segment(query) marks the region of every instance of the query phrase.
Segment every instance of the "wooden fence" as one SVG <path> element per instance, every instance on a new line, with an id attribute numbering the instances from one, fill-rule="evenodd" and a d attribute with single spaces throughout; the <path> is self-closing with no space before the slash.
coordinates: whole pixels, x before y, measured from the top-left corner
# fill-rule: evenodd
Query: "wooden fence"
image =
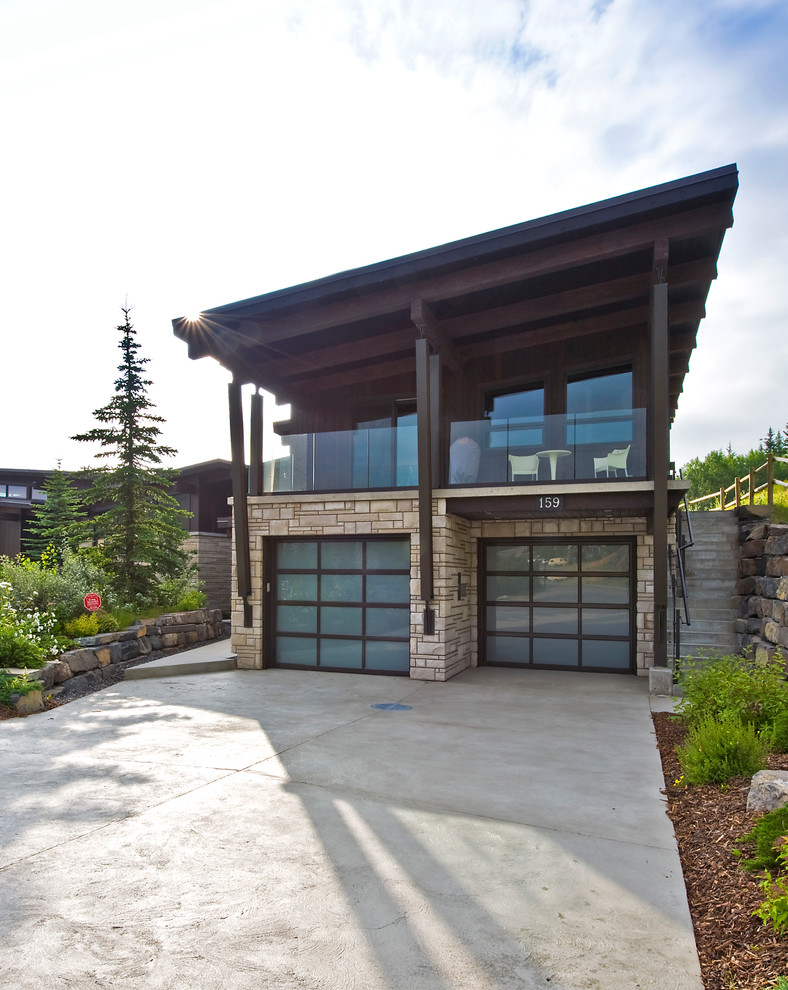
<path id="1" fill-rule="evenodd" d="M 765 490 L 767 494 L 767 504 L 770 508 L 774 503 L 774 485 L 788 488 L 788 482 L 774 478 L 774 468 L 775 462 L 788 464 L 788 458 L 769 453 L 764 464 L 750 470 L 749 474 L 735 480 L 733 484 L 716 492 L 688 501 L 688 505 L 693 509 L 712 499 L 720 504 L 707 506 L 710 510 L 730 509 L 737 508 L 744 504 L 755 505 L 755 494 Z M 757 476 L 765 471 L 765 481 L 759 485 Z"/>

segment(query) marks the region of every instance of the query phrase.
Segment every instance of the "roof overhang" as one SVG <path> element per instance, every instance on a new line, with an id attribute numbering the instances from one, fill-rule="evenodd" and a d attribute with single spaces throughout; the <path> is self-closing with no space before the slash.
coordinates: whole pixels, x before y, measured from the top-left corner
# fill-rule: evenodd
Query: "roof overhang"
<path id="1" fill-rule="evenodd" d="M 174 334 L 188 343 L 190 358 L 213 356 L 242 383 L 253 383 L 305 408 L 319 403 L 336 390 L 376 382 L 381 387 L 415 371 L 413 339 L 425 335 L 450 369 L 459 374 L 468 363 L 491 354 L 502 355 L 549 343 L 618 331 L 636 331 L 648 326 L 656 244 L 668 249 L 670 384 L 670 410 L 675 411 L 725 232 L 733 224 L 732 207 L 738 184 L 737 167 L 731 165 L 640 191 L 205 311 L 198 319 L 174 319 Z"/>

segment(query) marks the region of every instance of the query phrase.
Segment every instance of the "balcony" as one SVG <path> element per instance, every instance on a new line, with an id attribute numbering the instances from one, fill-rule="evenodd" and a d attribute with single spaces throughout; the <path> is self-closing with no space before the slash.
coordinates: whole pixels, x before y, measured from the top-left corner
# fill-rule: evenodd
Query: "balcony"
<path id="1" fill-rule="evenodd" d="M 449 459 L 449 486 L 525 484 L 533 483 L 612 480 L 617 477 L 646 478 L 646 409 L 629 409 L 527 418 L 457 422 L 451 425 Z"/>
<path id="2" fill-rule="evenodd" d="M 646 410 L 631 409 L 513 420 L 485 420 L 451 423 L 449 440 L 447 486 L 496 486 L 542 483 L 552 480 L 564 482 L 646 477 Z M 296 435 L 281 438 L 285 451 L 264 461 L 263 481 L 265 494 L 413 489 L 418 485 L 417 430 L 415 425 Z M 613 450 L 626 451 L 616 457 L 610 457 Z M 441 479 L 435 478 L 435 487 L 441 487 Z"/>
<path id="3" fill-rule="evenodd" d="M 287 452 L 264 462 L 263 480 L 265 493 L 325 491 L 356 491 L 416 488 L 418 484 L 417 429 L 415 425 L 408 426 L 294 435 L 281 438 Z"/>

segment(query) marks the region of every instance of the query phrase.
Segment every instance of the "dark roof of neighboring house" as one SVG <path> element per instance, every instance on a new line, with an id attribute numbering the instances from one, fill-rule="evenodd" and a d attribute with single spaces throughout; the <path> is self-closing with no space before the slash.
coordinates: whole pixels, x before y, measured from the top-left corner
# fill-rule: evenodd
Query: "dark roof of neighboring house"
<path id="1" fill-rule="evenodd" d="M 480 355 L 501 354 L 551 341 L 647 324 L 656 243 L 666 249 L 670 307 L 671 397 L 675 407 L 726 229 L 732 224 L 732 206 L 738 184 L 737 167 L 730 165 L 668 183 L 208 310 L 195 320 L 174 319 L 174 334 L 188 343 L 190 358 L 212 355 L 242 382 L 251 382 L 274 392 L 280 400 L 309 405 L 332 390 L 410 372 L 414 364 L 412 340 L 423 332 L 456 370 Z"/>

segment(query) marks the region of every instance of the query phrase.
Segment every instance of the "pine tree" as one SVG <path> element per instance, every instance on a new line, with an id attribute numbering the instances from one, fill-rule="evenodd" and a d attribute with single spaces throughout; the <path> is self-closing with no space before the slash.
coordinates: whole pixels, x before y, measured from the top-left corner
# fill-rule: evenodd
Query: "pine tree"
<path id="1" fill-rule="evenodd" d="M 42 487 L 47 500 L 34 508 L 24 539 L 25 550 L 32 557 L 38 559 L 49 545 L 53 547 L 57 563 L 62 564 L 64 550 L 76 551 L 81 544 L 89 539 L 89 527 L 85 516 L 83 493 L 74 487 L 71 477 L 61 470 L 59 461 L 58 467 L 44 482 Z"/>
<path id="2" fill-rule="evenodd" d="M 764 438 L 761 438 L 761 449 L 766 453 L 775 453 L 775 446 L 780 444 L 781 437 L 779 431 L 776 433 L 770 425 Z"/>
<path id="3" fill-rule="evenodd" d="M 152 414 L 155 405 L 147 398 L 147 387 L 153 383 L 144 377 L 144 367 L 150 360 L 138 355 L 139 348 L 129 316 L 130 307 L 121 308 L 126 321 L 116 328 L 121 335 L 119 344 L 123 357 L 115 384 L 115 393 L 109 403 L 93 413 L 100 425 L 71 439 L 102 445 L 96 458 L 112 460 L 112 465 L 100 466 L 85 473 L 94 480 L 89 497 L 90 504 L 106 504 L 110 507 L 96 519 L 98 535 L 103 542 L 103 551 L 115 576 L 115 590 L 128 602 L 154 599 L 158 580 L 179 575 L 189 566 L 189 557 L 182 545 L 186 533 L 179 523 L 187 514 L 169 493 L 176 471 L 160 466 L 163 459 L 174 455 L 176 451 L 160 442 L 162 417 Z"/>

